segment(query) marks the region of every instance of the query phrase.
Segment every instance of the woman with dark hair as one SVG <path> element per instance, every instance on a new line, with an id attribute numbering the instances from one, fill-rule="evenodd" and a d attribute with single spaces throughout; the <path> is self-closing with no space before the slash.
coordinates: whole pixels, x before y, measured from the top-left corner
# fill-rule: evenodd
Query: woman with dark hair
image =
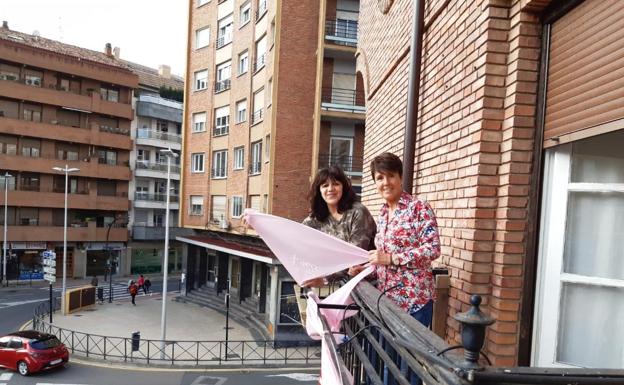
<path id="1" fill-rule="evenodd" d="M 368 209 L 359 202 L 349 180 L 340 167 L 333 165 L 329 167 L 321 169 L 317 172 L 308 194 L 310 205 L 310 212 L 308 217 L 304 220 L 303 224 L 355 245 L 369 251 L 373 246 L 373 240 L 375 233 L 375 222 Z M 327 277 L 322 277 L 305 282 L 304 286 L 321 286 L 346 275 L 340 272 Z"/>

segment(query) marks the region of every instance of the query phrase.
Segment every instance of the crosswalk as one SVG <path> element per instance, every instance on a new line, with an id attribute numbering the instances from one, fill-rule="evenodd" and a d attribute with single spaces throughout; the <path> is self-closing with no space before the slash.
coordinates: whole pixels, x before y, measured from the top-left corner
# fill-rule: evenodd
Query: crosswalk
<path id="1" fill-rule="evenodd" d="M 113 300 L 117 300 L 128 299 L 131 297 L 129 293 L 125 284 L 121 283 L 113 283 L 112 286 L 113 296 Z M 104 295 L 103 297 L 106 302 L 109 298 L 109 293 L 110 289 L 108 284 L 98 286 L 104 289 L 103 290 Z M 54 293 L 62 293 L 62 287 L 56 287 L 52 289 Z M 69 286 L 65 289 L 68 290 L 75 288 L 84 287 L 84 285 L 78 285 L 76 286 Z M 141 289 L 138 294 L 139 296 L 144 294 Z M 42 288 L 42 290 L 49 290 L 49 288 Z"/>
<path id="2" fill-rule="evenodd" d="M 9 383 L 15 374 L 16 373 L 10 372 L 2 372 L 2 369 L 0 369 L 0 385 L 12 385 Z M 58 383 L 42 382 L 38 382 L 33 385 L 87 385 L 85 384 L 64 384 Z"/>

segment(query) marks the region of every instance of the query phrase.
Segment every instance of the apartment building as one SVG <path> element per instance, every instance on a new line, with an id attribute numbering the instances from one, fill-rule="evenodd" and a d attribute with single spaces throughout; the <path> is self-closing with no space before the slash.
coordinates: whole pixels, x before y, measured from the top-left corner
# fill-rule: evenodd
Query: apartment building
<path id="1" fill-rule="evenodd" d="M 188 272 L 187 291 L 206 286 L 217 293 L 229 289 L 235 300 L 253 308 L 264 317 L 263 321 L 270 336 L 275 337 L 299 328 L 292 279 L 257 236 L 242 226 L 241 219 L 245 207 L 300 221 L 307 215 L 307 192 L 311 178 L 318 168 L 333 164 L 340 164 L 351 177 L 356 188 L 360 191 L 365 114 L 362 81 L 358 80 L 355 69 L 357 37 L 358 1 L 347 0 L 314 2 L 262 0 L 189 0 L 188 53 L 182 173 L 181 227 L 196 229 L 195 236 L 177 238 L 185 243 L 185 267 Z"/>
<path id="2" fill-rule="evenodd" d="M 123 64 L 115 60 L 112 54 L 97 52 L 10 30 L 6 22 L 0 30 L 0 173 L 12 175 L 6 179 L 8 192 L 6 203 L 2 195 L 2 211 L 7 206 L 7 235 L 9 260 L 8 269 L 13 276 L 21 274 L 23 278 L 41 278 L 41 251 L 48 249 L 56 250 L 59 266 L 66 257 L 68 276 L 82 277 L 94 274 L 103 275 L 110 255 L 118 260 L 123 258 L 128 232 L 126 226 L 114 224 L 116 218 L 126 216 L 129 208 L 128 191 L 131 174 L 129 159 L 132 142 L 130 135 L 131 122 L 133 118 L 132 91 L 137 85 L 137 77 Z M 63 239 L 65 175 L 52 169 L 67 166 L 76 170 L 69 175 L 68 190 L 67 237 L 68 243 L 67 256 L 63 255 Z"/>
<path id="3" fill-rule="evenodd" d="M 624 200 L 624 100 L 623 93 L 624 4 L 619 1 L 555 1 L 529 0 L 453 2 L 436 0 L 423 2 L 422 54 L 420 90 L 414 159 L 403 159 L 414 164 L 413 190 L 432 204 L 439 220 L 442 248 L 441 263 L 449 268 L 451 281 L 446 337 L 452 345 L 460 340 L 460 325 L 451 316 L 468 308 L 470 294 L 483 296 L 482 308 L 497 321 L 488 329 L 484 351 L 497 366 L 532 365 L 540 366 L 622 368 L 624 334 L 621 327 L 624 279 L 621 247 Z M 385 150 L 403 154 L 407 116 L 407 92 L 409 88 L 410 42 L 414 13 L 411 1 L 361 0 L 358 66 L 366 86 L 367 127 L 364 163 Z M 381 204 L 370 179 L 364 179 L 363 201 L 375 213 Z"/>

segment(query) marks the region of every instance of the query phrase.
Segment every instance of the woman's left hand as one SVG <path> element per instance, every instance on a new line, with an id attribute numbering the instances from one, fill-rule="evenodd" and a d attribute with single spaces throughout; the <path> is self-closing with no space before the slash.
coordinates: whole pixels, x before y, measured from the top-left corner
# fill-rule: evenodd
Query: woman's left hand
<path id="1" fill-rule="evenodd" d="M 371 264 L 378 265 L 391 265 L 392 263 L 391 254 L 385 253 L 383 251 L 377 250 L 372 250 L 370 251 L 369 252 L 369 261 Z"/>

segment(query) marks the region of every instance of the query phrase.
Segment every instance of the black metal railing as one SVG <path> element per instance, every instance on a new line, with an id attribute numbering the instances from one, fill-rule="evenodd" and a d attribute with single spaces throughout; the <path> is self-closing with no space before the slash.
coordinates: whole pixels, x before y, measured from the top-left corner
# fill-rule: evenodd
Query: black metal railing
<path id="1" fill-rule="evenodd" d="M 251 123 L 253 125 L 262 121 L 264 116 L 263 113 L 263 109 L 260 109 L 256 111 L 255 110 L 252 116 Z"/>
<path id="2" fill-rule="evenodd" d="M 100 125 L 99 130 L 100 132 L 104 132 L 127 136 L 130 135 L 130 129 L 126 128 L 123 128 L 106 126 Z"/>
<path id="3" fill-rule="evenodd" d="M 214 168 L 212 169 L 211 170 L 211 178 L 225 178 L 227 177 L 227 173 L 225 168 Z"/>
<path id="4" fill-rule="evenodd" d="M 147 201 L 162 202 L 166 202 L 167 195 L 162 193 L 146 193 L 137 191 L 134 196 L 134 200 Z M 170 195 L 170 203 L 178 203 L 179 199 L 178 195 Z"/>
<path id="5" fill-rule="evenodd" d="M 215 84 L 215 88 L 214 90 L 215 94 L 228 90 L 231 88 L 231 80 L 229 79 L 224 79 L 226 80 L 216 81 Z"/>
<path id="6" fill-rule="evenodd" d="M 135 164 L 136 165 L 136 169 L 141 170 L 147 170 L 163 172 L 167 173 L 167 163 L 149 162 L 150 161 L 137 160 Z M 180 168 L 179 163 L 171 163 L 170 170 L 171 173 L 180 173 Z"/>
<path id="7" fill-rule="evenodd" d="M 257 56 L 255 62 L 254 60 L 253 71 L 254 73 L 259 71 L 260 70 L 265 67 L 267 59 L 267 53 L 265 52 L 264 54 Z"/>
<path id="8" fill-rule="evenodd" d="M 217 37 L 216 44 L 216 48 L 218 49 L 232 42 L 232 34 L 230 33 L 228 34 L 222 35 Z"/>
<path id="9" fill-rule="evenodd" d="M 256 22 L 262 18 L 267 12 L 268 9 L 266 0 L 262 0 L 258 2 L 258 8 L 256 11 L 255 16 Z"/>
<path id="10" fill-rule="evenodd" d="M 327 19 L 325 23 L 325 38 L 335 44 L 354 47 L 357 46 L 358 30 L 358 20 L 336 19 Z"/>
<path id="11" fill-rule="evenodd" d="M 321 98 L 323 103 L 329 103 L 338 107 L 341 106 L 345 106 L 352 107 L 350 106 L 364 107 L 365 105 L 364 93 L 356 90 L 330 87 L 322 87 L 322 94 Z"/>
<path id="12" fill-rule="evenodd" d="M 298 346 L 300 341 L 248 340 L 204 341 L 180 341 L 166 340 L 134 339 L 134 350 L 132 337 L 120 337 L 91 334 L 62 328 L 48 322 L 49 312 L 49 303 L 45 302 L 39 304 L 35 309 L 32 321 L 32 328 L 38 331 L 53 334 L 68 348 L 72 355 L 79 355 L 93 359 L 117 362 L 129 362 L 138 364 L 157 365 L 211 366 L 226 365 L 230 366 L 299 365 L 320 365 L 320 346 Z M 54 304 L 55 311 L 60 310 L 60 301 L 56 300 Z"/>
<path id="13" fill-rule="evenodd" d="M 229 133 L 229 124 L 226 125 L 216 126 L 213 128 L 213 136 L 220 136 L 225 135 Z"/>
<path id="14" fill-rule="evenodd" d="M 250 162 L 249 167 L 249 174 L 252 175 L 257 175 L 261 173 L 262 169 L 261 162 Z"/>
<path id="15" fill-rule="evenodd" d="M 342 168 L 344 172 L 353 173 L 361 173 L 363 170 L 363 157 L 344 156 L 340 155 L 320 154 L 318 160 L 318 164 L 319 168 L 323 168 L 328 167 L 332 165 L 336 165 Z"/>

